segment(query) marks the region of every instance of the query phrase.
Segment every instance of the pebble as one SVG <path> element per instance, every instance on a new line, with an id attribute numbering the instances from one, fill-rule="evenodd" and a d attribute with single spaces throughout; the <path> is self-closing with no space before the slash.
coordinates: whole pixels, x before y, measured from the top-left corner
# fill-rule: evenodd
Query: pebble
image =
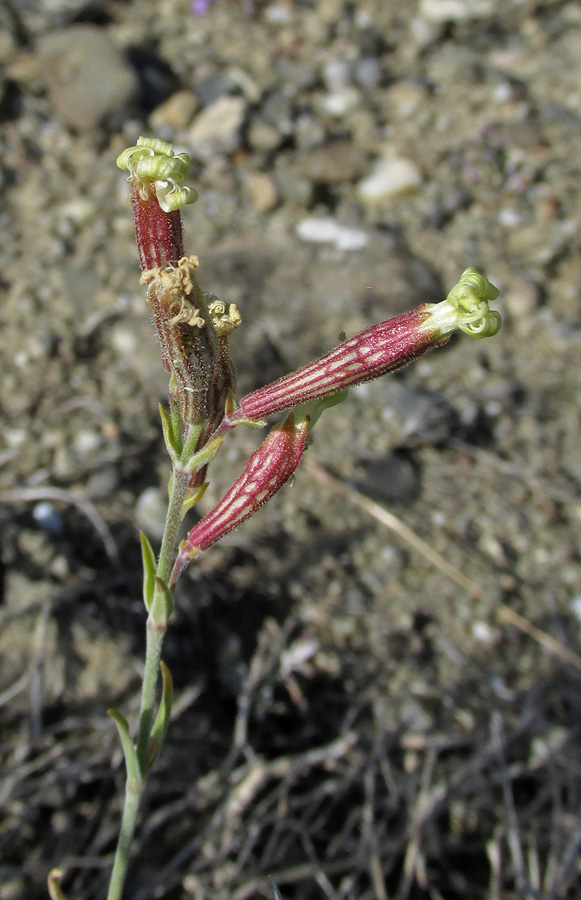
<path id="1" fill-rule="evenodd" d="M 362 477 L 356 479 L 355 485 L 363 494 L 377 501 L 389 503 L 397 502 L 410 504 L 419 497 L 421 490 L 421 479 L 419 467 L 411 456 L 407 453 L 394 451 L 380 458 L 362 461 L 360 465 L 363 473 Z"/>
<path id="2" fill-rule="evenodd" d="M 273 180 L 267 173 L 252 173 L 246 178 L 244 186 L 247 193 L 251 199 L 255 209 L 260 212 L 265 212 L 274 208 L 278 201 L 278 194 L 276 186 Z"/>
<path id="3" fill-rule="evenodd" d="M 493 10 L 491 0 L 421 0 L 419 11 L 421 16 L 431 22 L 442 23 L 453 21 L 461 21 L 486 18 L 492 14 Z"/>
<path id="4" fill-rule="evenodd" d="M 360 91 L 351 86 L 346 86 L 331 93 L 323 94 L 318 97 L 318 105 L 321 112 L 333 118 L 340 119 L 357 106 L 361 99 Z"/>
<path id="5" fill-rule="evenodd" d="M 297 236 L 305 242 L 334 244 L 338 250 L 360 250 L 368 244 L 368 235 L 362 230 L 343 226 L 330 217 L 310 217 L 304 219 L 297 224 L 296 229 Z"/>
<path id="6" fill-rule="evenodd" d="M 382 76 L 382 70 L 380 64 L 376 58 L 372 57 L 366 57 L 357 61 L 354 71 L 354 79 L 364 90 L 369 91 L 377 88 L 380 83 Z"/>
<path id="7" fill-rule="evenodd" d="M 422 176 L 420 170 L 411 160 L 399 157 L 388 157 L 380 159 L 376 162 L 368 176 L 361 180 L 357 187 L 357 194 L 364 203 L 371 205 L 415 190 L 422 184 Z"/>
<path id="8" fill-rule="evenodd" d="M 38 42 L 38 56 L 41 64 L 43 77 L 48 87 L 49 102 L 53 109 L 68 125 L 80 130 L 95 128 L 106 116 L 121 109 L 136 96 L 138 89 L 138 80 L 135 72 L 101 27 L 89 25 L 76 25 L 44 35 Z"/>
<path id="9" fill-rule="evenodd" d="M 351 75 L 351 69 L 350 65 L 347 61 L 339 59 L 334 59 L 326 63 L 322 68 L 321 75 L 327 89 L 331 93 L 338 91 L 345 87 L 349 84 Z"/>
<path id="10" fill-rule="evenodd" d="M 242 96 L 222 96 L 199 114 L 196 118 L 188 134 L 189 142 L 189 149 L 194 156 L 202 160 L 208 160 L 218 153 L 226 154 L 235 150 L 239 145 L 242 125 L 245 117 L 247 104 Z"/>
<path id="11" fill-rule="evenodd" d="M 312 186 L 311 181 L 281 164 L 277 166 L 275 174 L 275 182 L 278 190 L 285 201 L 303 207 L 309 206 L 312 198 Z"/>
<path id="12" fill-rule="evenodd" d="M 265 121 L 260 117 L 255 117 L 251 122 L 248 131 L 248 141 L 252 149 L 261 152 L 268 152 L 278 147 L 282 141 L 282 136 L 275 126 Z"/>
<path id="13" fill-rule="evenodd" d="M 81 457 L 86 457 L 95 451 L 101 445 L 101 438 L 98 433 L 89 429 L 84 429 L 76 433 L 73 438 L 72 445 L 76 453 Z"/>
<path id="14" fill-rule="evenodd" d="M 136 503 L 135 510 L 135 519 L 138 526 L 143 531 L 152 539 L 156 541 L 161 541 L 163 536 L 167 509 L 167 493 L 159 488 L 151 487 L 145 489 L 140 495 Z"/>
<path id="15" fill-rule="evenodd" d="M 302 113 L 297 119 L 295 123 L 295 138 L 299 148 L 305 150 L 314 148 L 322 144 L 325 138 L 325 131 L 321 123 L 310 113 Z"/>
<path id="16" fill-rule="evenodd" d="M 63 519 L 50 502 L 43 501 L 38 503 L 33 507 L 32 514 L 33 518 L 41 529 L 50 534 L 59 535 L 63 533 L 64 527 Z"/>
<path id="17" fill-rule="evenodd" d="M 275 128 L 283 136 L 289 135 L 293 129 L 293 114 L 291 101 L 285 94 L 280 91 L 276 91 L 267 97 L 260 110 L 261 117 L 267 123 Z"/>
<path id="18" fill-rule="evenodd" d="M 315 183 L 326 184 L 337 184 L 354 180 L 362 175 L 365 170 L 367 162 L 366 157 L 361 149 L 349 141 L 340 140 L 327 143 L 322 146 L 301 154 L 295 164 L 295 170 L 300 174 Z"/>
<path id="19" fill-rule="evenodd" d="M 198 105 L 197 97 L 189 90 L 178 90 L 154 110 L 149 117 L 149 123 L 153 131 L 161 131 L 165 129 L 179 129 L 187 127 L 190 123 Z"/>

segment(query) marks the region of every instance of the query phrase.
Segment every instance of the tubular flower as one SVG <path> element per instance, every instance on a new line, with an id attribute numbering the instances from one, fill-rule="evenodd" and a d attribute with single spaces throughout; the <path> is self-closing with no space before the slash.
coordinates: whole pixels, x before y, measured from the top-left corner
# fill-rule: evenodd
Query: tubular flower
<path id="1" fill-rule="evenodd" d="M 185 153 L 174 153 L 171 144 L 156 138 L 139 137 L 135 146 L 126 149 L 117 158 L 118 167 L 128 172 L 132 191 L 131 195 L 141 267 L 145 270 L 164 265 L 175 264 L 184 256 L 180 210 L 185 205 L 193 203 L 199 197 L 195 189 L 182 185 L 189 163 L 189 156 Z"/>
<path id="2" fill-rule="evenodd" d="M 290 413 L 285 420 L 271 431 L 261 445 L 250 457 L 245 469 L 212 511 L 199 521 L 181 544 L 171 581 L 174 585 L 187 563 L 249 517 L 281 488 L 294 473 L 305 450 L 309 420 L 308 415 L 300 416 Z"/>
<path id="3" fill-rule="evenodd" d="M 226 397 L 235 389 L 235 374 L 229 351 L 228 334 L 240 323 L 241 317 L 234 304 L 227 305 L 201 290 L 196 277 L 197 256 L 184 256 L 180 208 L 197 200 L 197 191 L 182 184 L 190 161 L 187 153 L 175 153 L 169 143 L 156 138 L 139 137 L 136 145 L 123 151 L 117 159 L 118 166 L 129 173 L 137 241 L 142 269 L 141 283 L 148 286 L 147 300 L 152 309 L 161 347 L 162 362 L 171 375 L 170 396 L 178 405 L 183 423 L 203 426 L 200 441 L 219 426 L 223 416 Z"/>
<path id="4" fill-rule="evenodd" d="M 485 278 L 470 266 L 445 300 L 435 304 L 423 304 L 412 311 L 371 327 L 339 345 L 317 360 L 243 397 L 238 408 L 224 424 L 230 426 L 242 420 L 258 420 L 307 401 L 326 397 L 357 384 L 371 380 L 399 368 L 425 352 L 446 343 L 452 333 L 459 330 L 475 338 L 482 338 L 496 334 L 501 324 L 501 316 L 489 308 L 489 301 L 497 298 L 498 290 Z"/>

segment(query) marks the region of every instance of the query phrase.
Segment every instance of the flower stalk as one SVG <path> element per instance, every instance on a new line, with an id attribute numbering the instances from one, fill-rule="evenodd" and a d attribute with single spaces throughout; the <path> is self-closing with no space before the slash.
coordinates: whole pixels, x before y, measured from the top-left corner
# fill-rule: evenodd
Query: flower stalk
<path id="1" fill-rule="evenodd" d="M 342 401 L 351 387 L 395 370 L 427 351 L 445 343 L 456 330 L 480 339 L 497 333 L 501 317 L 488 306 L 499 293 L 486 278 L 469 267 L 443 302 L 423 305 L 414 310 L 371 327 L 335 347 L 319 359 L 235 401 L 236 376 L 229 348 L 229 337 L 242 321 L 237 307 L 203 291 L 197 281 L 198 258 L 184 253 L 180 208 L 197 200 L 197 192 L 184 184 L 189 159 L 186 153 L 176 153 L 169 143 L 155 138 L 139 138 L 136 145 L 125 150 L 116 161 L 128 176 L 143 283 L 159 339 L 162 362 L 169 374 L 169 412 L 162 410 L 163 433 L 172 464 L 167 519 L 158 558 L 143 534 L 143 600 L 147 613 L 146 655 L 138 720 L 133 730 L 119 711 L 111 710 L 123 746 L 127 775 L 121 827 L 107 900 L 121 900 L 129 862 L 130 848 L 147 779 L 165 739 L 172 708 L 172 679 L 162 660 L 163 641 L 174 604 L 173 592 L 180 576 L 192 560 L 246 520 L 293 476 L 305 451 L 308 438 L 322 411 Z M 270 431 L 222 499 L 178 542 L 185 515 L 204 494 L 208 469 L 231 428 L 242 424 L 263 425 L 263 420 L 285 410 L 285 419 Z M 64 897 L 53 872 L 50 896 Z"/>

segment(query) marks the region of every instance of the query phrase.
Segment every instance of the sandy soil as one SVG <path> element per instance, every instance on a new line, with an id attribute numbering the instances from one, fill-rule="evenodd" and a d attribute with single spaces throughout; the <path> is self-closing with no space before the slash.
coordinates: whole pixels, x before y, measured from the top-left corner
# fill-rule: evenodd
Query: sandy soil
<path id="1" fill-rule="evenodd" d="M 0 10 L 0 354 L 0 532 L 3 585 L 0 612 L 0 899 L 44 898 L 48 870 L 60 864 L 68 898 L 103 898 L 120 808 L 123 769 L 107 707 L 135 716 L 144 643 L 138 527 L 158 538 L 169 469 L 156 412 L 167 388 L 139 278 L 126 185 L 114 157 L 142 133 L 157 134 L 189 152 L 200 201 L 184 213 L 187 251 L 200 255 L 203 286 L 239 306 L 244 320 L 233 341 L 242 393 L 299 365 L 358 330 L 423 302 L 440 300 L 468 264 L 482 269 L 501 290 L 502 331 L 488 341 L 456 340 L 398 375 L 363 386 L 320 421 L 304 467 L 270 504 L 187 572 L 164 655 L 177 683 L 175 720 L 148 795 L 127 892 L 128 899 L 272 897 L 271 877 L 285 898 L 580 898 L 581 770 L 579 765 L 581 576 L 580 369 L 581 14 L 577 3 L 485 0 L 255 2 L 254 12 L 233 0 L 219 0 L 201 17 L 183 0 L 29 0 Z M 214 465 L 202 512 L 210 508 L 243 465 L 258 436 L 238 428 Z M 304 221 L 330 219 L 356 247 L 304 239 Z M 387 173 L 379 195 L 371 199 L 365 183 L 382 159 Z M 409 182 L 401 191 L 395 182 L 393 160 L 404 160 Z"/>

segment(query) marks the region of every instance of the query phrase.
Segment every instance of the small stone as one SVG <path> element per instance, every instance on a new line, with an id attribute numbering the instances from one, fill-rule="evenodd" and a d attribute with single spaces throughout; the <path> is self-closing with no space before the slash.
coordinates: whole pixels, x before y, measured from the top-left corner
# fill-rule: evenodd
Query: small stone
<path id="1" fill-rule="evenodd" d="M 304 113 L 298 117 L 295 123 L 295 136 L 298 147 L 304 150 L 313 148 L 322 144 L 325 138 L 325 130 L 319 121 L 311 113 Z"/>
<path id="2" fill-rule="evenodd" d="M 16 57 L 18 50 L 16 42 L 14 38 L 7 29 L 0 31 L 0 65 L 7 65 Z"/>
<path id="3" fill-rule="evenodd" d="M 81 457 L 86 457 L 95 451 L 101 445 L 101 437 L 97 432 L 87 429 L 85 429 L 76 433 L 72 441 L 72 445 L 76 453 Z"/>
<path id="4" fill-rule="evenodd" d="M 334 59 L 326 63 L 323 67 L 321 74 L 326 87 L 330 93 L 340 90 L 348 85 L 350 81 L 350 66 L 347 61 L 339 59 Z"/>
<path id="5" fill-rule="evenodd" d="M 103 118 L 127 104 L 137 94 L 138 82 L 135 72 L 101 27 L 89 25 L 77 25 L 44 35 L 38 42 L 38 53 L 42 68 L 42 74 L 48 86 L 50 104 L 58 115 L 72 127 L 82 130 L 96 127 Z"/>
<path id="6" fill-rule="evenodd" d="M 304 207 L 311 203 L 312 191 L 312 186 L 309 180 L 292 171 L 285 166 L 280 165 L 277 169 L 275 175 L 275 181 L 278 190 L 285 201 Z"/>
<path id="7" fill-rule="evenodd" d="M 359 59 L 355 67 L 354 74 L 355 80 L 364 90 L 369 91 L 377 88 L 381 81 L 382 75 L 382 71 L 381 66 L 377 59 L 373 57 Z"/>
<path id="8" fill-rule="evenodd" d="M 313 182 L 323 184 L 337 184 L 354 180 L 362 175 L 366 167 L 366 157 L 358 146 L 350 141 L 341 140 L 331 142 L 300 155 L 297 159 L 295 168 L 297 172 Z"/>
<path id="9" fill-rule="evenodd" d="M 489 17 L 493 11 L 492 3 L 488 0 L 421 0 L 419 12 L 426 19 L 431 22 L 442 23 L 450 21 L 461 21 L 485 18 Z"/>
<path id="10" fill-rule="evenodd" d="M 321 112 L 333 118 L 342 119 L 350 110 L 354 109 L 361 100 L 360 92 L 352 86 L 346 86 L 333 92 L 319 96 L 318 101 L 318 105 Z"/>
<path id="11" fill-rule="evenodd" d="M 149 117 L 149 124 L 153 130 L 174 129 L 186 128 L 190 123 L 197 107 L 197 97 L 189 90 L 179 90 L 174 93 L 151 113 Z"/>
<path id="12" fill-rule="evenodd" d="M 63 533 L 64 525 L 61 515 L 57 512 L 52 504 L 46 501 L 42 501 L 35 505 L 32 511 L 33 518 L 42 530 L 53 535 L 59 535 Z"/>
<path id="13" fill-rule="evenodd" d="M 418 188 L 422 182 L 422 176 L 418 167 L 409 159 L 397 157 L 380 158 L 375 164 L 368 176 L 358 183 L 357 190 L 358 197 L 365 203 L 371 205 L 375 203 L 411 192 Z"/>
<path id="14" fill-rule="evenodd" d="M 286 2 L 271 2 L 266 8 L 264 12 L 265 20 L 270 24 L 279 26 L 282 25 L 288 25 L 292 20 L 292 12 L 290 4 Z"/>
<path id="15" fill-rule="evenodd" d="M 359 229 L 343 226 L 330 217 L 308 217 L 297 224 L 296 231 L 298 237 L 306 242 L 334 244 L 338 250 L 360 250 L 368 244 L 368 237 L 366 233 Z"/>
<path id="16" fill-rule="evenodd" d="M 394 451 L 380 458 L 361 461 L 360 466 L 363 476 L 355 478 L 355 486 L 364 494 L 374 500 L 389 503 L 401 503 L 410 504 L 420 496 L 421 490 L 421 480 L 419 467 L 408 452 Z"/>
<path id="17" fill-rule="evenodd" d="M 276 186 L 272 178 L 267 173 L 251 173 L 245 181 L 245 188 L 252 201 L 254 208 L 260 212 L 265 212 L 274 208 L 278 201 L 278 194 Z"/>
<path id="18" fill-rule="evenodd" d="M 246 102 L 242 96 L 222 96 L 197 116 L 189 132 L 189 148 L 194 156 L 202 160 L 208 160 L 217 153 L 227 154 L 233 151 L 239 146 L 241 129 L 246 113 Z"/>
<path id="19" fill-rule="evenodd" d="M 293 129 L 293 122 L 292 105 L 289 98 L 278 90 L 267 97 L 261 108 L 260 113 L 262 119 L 277 130 L 281 135 L 285 136 L 291 133 Z"/>
<path id="20" fill-rule="evenodd" d="M 144 490 L 140 495 L 137 501 L 135 509 L 135 519 L 138 526 L 151 538 L 157 541 L 161 541 L 163 536 L 167 509 L 167 495 L 159 488 L 155 488 L 151 487 Z"/>
<path id="21" fill-rule="evenodd" d="M 248 131 L 248 141 L 252 149 L 261 152 L 268 152 L 274 149 L 280 145 L 282 141 L 282 136 L 275 126 L 265 121 L 260 117 L 255 117 L 250 124 Z"/>
<path id="22" fill-rule="evenodd" d="M 97 209 L 94 203 L 87 198 L 79 197 L 61 206 L 60 211 L 61 216 L 76 225 L 80 227 L 88 225 L 95 217 Z"/>

